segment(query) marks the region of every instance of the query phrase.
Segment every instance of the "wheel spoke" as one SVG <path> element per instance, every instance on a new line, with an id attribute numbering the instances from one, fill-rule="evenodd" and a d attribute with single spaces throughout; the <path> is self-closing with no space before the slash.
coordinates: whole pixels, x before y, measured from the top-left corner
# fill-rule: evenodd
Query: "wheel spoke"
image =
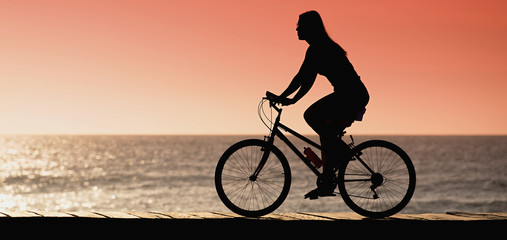
<path id="1" fill-rule="evenodd" d="M 350 161 L 344 170 L 341 170 L 339 180 L 340 192 L 346 203 L 355 211 L 366 216 L 375 217 L 381 217 L 391 215 L 399 211 L 407 204 L 411 197 L 415 188 L 415 171 L 411 162 L 407 155 L 398 147 L 391 143 L 378 140 L 372 140 L 359 145 L 355 149 L 355 151 L 361 152 L 361 161 Z M 368 169 L 372 170 L 374 174 L 371 174 Z"/>
<path id="2" fill-rule="evenodd" d="M 264 154 L 265 142 L 258 140 L 247 140 L 232 146 L 222 157 L 217 166 L 217 173 L 220 173 L 215 177 L 216 187 L 220 197 L 226 206 L 237 213 L 247 216 L 256 216 L 266 214 L 278 207 L 288 194 L 288 190 L 290 186 L 290 171 L 287 162 L 279 150 L 272 151 L 255 179 L 251 177 L 258 167 Z"/>

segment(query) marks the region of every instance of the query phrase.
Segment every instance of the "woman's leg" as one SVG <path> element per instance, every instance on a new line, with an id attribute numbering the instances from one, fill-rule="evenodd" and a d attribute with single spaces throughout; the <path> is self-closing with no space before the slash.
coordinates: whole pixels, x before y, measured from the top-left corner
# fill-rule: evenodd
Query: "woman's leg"
<path id="1" fill-rule="evenodd" d="M 339 108 L 335 105 L 337 105 L 333 95 L 331 94 L 321 99 L 309 107 L 304 113 L 304 117 L 308 124 L 319 134 L 322 151 L 322 159 L 324 164 L 323 169 L 323 173 L 317 182 L 318 188 L 309 192 L 304 198 L 316 199 L 320 196 L 332 196 L 335 188 L 336 184 L 333 168 L 336 166 L 336 162 L 339 158 L 339 142 L 338 135 L 343 132 L 344 128 L 336 125 L 332 116 Z"/>
<path id="2" fill-rule="evenodd" d="M 335 162 L 339 157 L 340 143 L 338 137 L 338 135 L 342 133 L 345 127 L 337 123 L 336 118 L 338 118 L 339 110 L 339 106 L 336 106 L 337 102 L 333 93 L 319 100 L 310 106 L 304 113 L 304 117 L 309 126 L 319 135 L 322 149 L 322 159 L 324 163 L 324 172 L 326 173 L 331 172 Z"/>

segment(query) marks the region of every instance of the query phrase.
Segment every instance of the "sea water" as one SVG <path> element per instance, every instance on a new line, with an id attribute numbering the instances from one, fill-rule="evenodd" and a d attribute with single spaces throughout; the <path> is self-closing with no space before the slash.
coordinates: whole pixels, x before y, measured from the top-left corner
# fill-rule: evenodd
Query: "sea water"
<path id="1" fill-rule="evenodd" d="M 214 174 L 216 163 L 224 151 L 235 142 L 250 138 L 262 139 L 262 136 L 100 136 L 44 135 L 40 136 L 24 135 L 20 136 L 0 136 L 0 210 L 83 211 L 228 211 L 217 196 L 214 185 Z M 403 212 L 414 213 L 458 211 L 481 212 L 507 212 L 507 136 L 355 136 L 356 143 L 371 139 L 382 139 L 394 142 L 405 150 L 413 161 L 417 175 L 417 184 L 414 196 Z M 339 197 L 329 197 L 310 201 L 303 198 L 304 194 L 315 188 L 315 176 L 279 139 L 276 144 L 288 158 L 292 172 L 292 183 L 289 195 L 277 212 L 346 212 L 351 211 Z M 304 143 L 296 141 L 296 145 L 303 151 Z"/>

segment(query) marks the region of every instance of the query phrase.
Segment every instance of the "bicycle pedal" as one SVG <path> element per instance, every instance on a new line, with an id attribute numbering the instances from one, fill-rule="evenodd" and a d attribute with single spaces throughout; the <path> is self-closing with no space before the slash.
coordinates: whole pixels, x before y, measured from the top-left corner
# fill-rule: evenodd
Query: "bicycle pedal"
<path id="1" fill-rule="evenodd" d="M 332 193 L 334 194 L 324 195 L 320 195 L 316 196 L 318 195 L 306 196 L 305 194 L 305 199 L 309 198 L 309 200 L 315 200 L 319 198 L 320 197 L 329 197 L 336 196 L 336 194 Z"/>
<path id="2" fill-rule="evenodd" d="M 304 195 L 305 200 L 306 199 L 309 198 L 310 200 L 314 200 L 319 198 L 320 197 L 328 197 L 335 196 L 337 195 L 333 192 L 334 193 L 319 193 L 317 189 L 315 189 Z"/>
<path id="3" fill-rule="evenodd" d="M 319 196 L 307 196 L 305 195 L 304 199 L 310 198 L 308 199 L 310 200 L 315 200 L 319 198 Z"/>

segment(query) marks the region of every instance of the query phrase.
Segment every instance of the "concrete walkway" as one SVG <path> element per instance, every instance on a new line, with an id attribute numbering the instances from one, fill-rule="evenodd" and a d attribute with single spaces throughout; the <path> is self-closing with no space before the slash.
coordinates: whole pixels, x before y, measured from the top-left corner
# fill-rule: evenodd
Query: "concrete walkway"
<path id="1" fill-rule="evenodd" d="M 108 211 L 56 212 L 34 211 L 0 211 L 0 220 L 7 220 L 10 218 L 95 218 L 118 219 L 148 219 L 183 220 L 240 220 L 273 221 L 358 221 L 362 220 L 379 221 L 398 221 L 402 220 L 409 221 L 507 221 L 507 213 L 478 213 L 456 212 L 449 212 L 445 214 L 425 213 L 427 214 L 396 214 L 390 217 L 381 219 L 369 219 L 355 213 L 313 213 L 309 212 L 293 213 L 273 213 L 257 218 L 248 218 L 237 215 L 233 213 L 215 212 L 190 212 L 186 213 L 174 212 L 134 212 Z"/>
<path id="2" fill-rule="evenodd" d="M 52 212 L 38 211 L 0 211 L 0 228 L 5 237 L 11 234 L 28 238 L 41 238 L 48 235 L 51 239 L 60 238 L 98 238 L 122 239 L 142 238 L 140 239 L 166 237 L 170 238 L 183 237 L 191 239 L 212 238 L 216 237 L 221 239 L 256 238 L 320 238 L 324 236 L 346 237 L 358 237 L 362 239 L 383 237 L 401 239 L 420 237 L 441 239 L 462 237 L 479 236 L 483 239 L 500 237 L 504 235 L 507 224 L 507 213 L 481 213 L 449 212 L 445 214 L 428 213 L 424 214 L 397 214 L 387 218 L 379 219 L 369 219 L 354 213 L 314 213 L 310 212 L 290 213 L 274 213 L 258 218 L 247 218 L 228 212 L 169 212 L 157 211 L 147 212 L 113 211 Z"/>

